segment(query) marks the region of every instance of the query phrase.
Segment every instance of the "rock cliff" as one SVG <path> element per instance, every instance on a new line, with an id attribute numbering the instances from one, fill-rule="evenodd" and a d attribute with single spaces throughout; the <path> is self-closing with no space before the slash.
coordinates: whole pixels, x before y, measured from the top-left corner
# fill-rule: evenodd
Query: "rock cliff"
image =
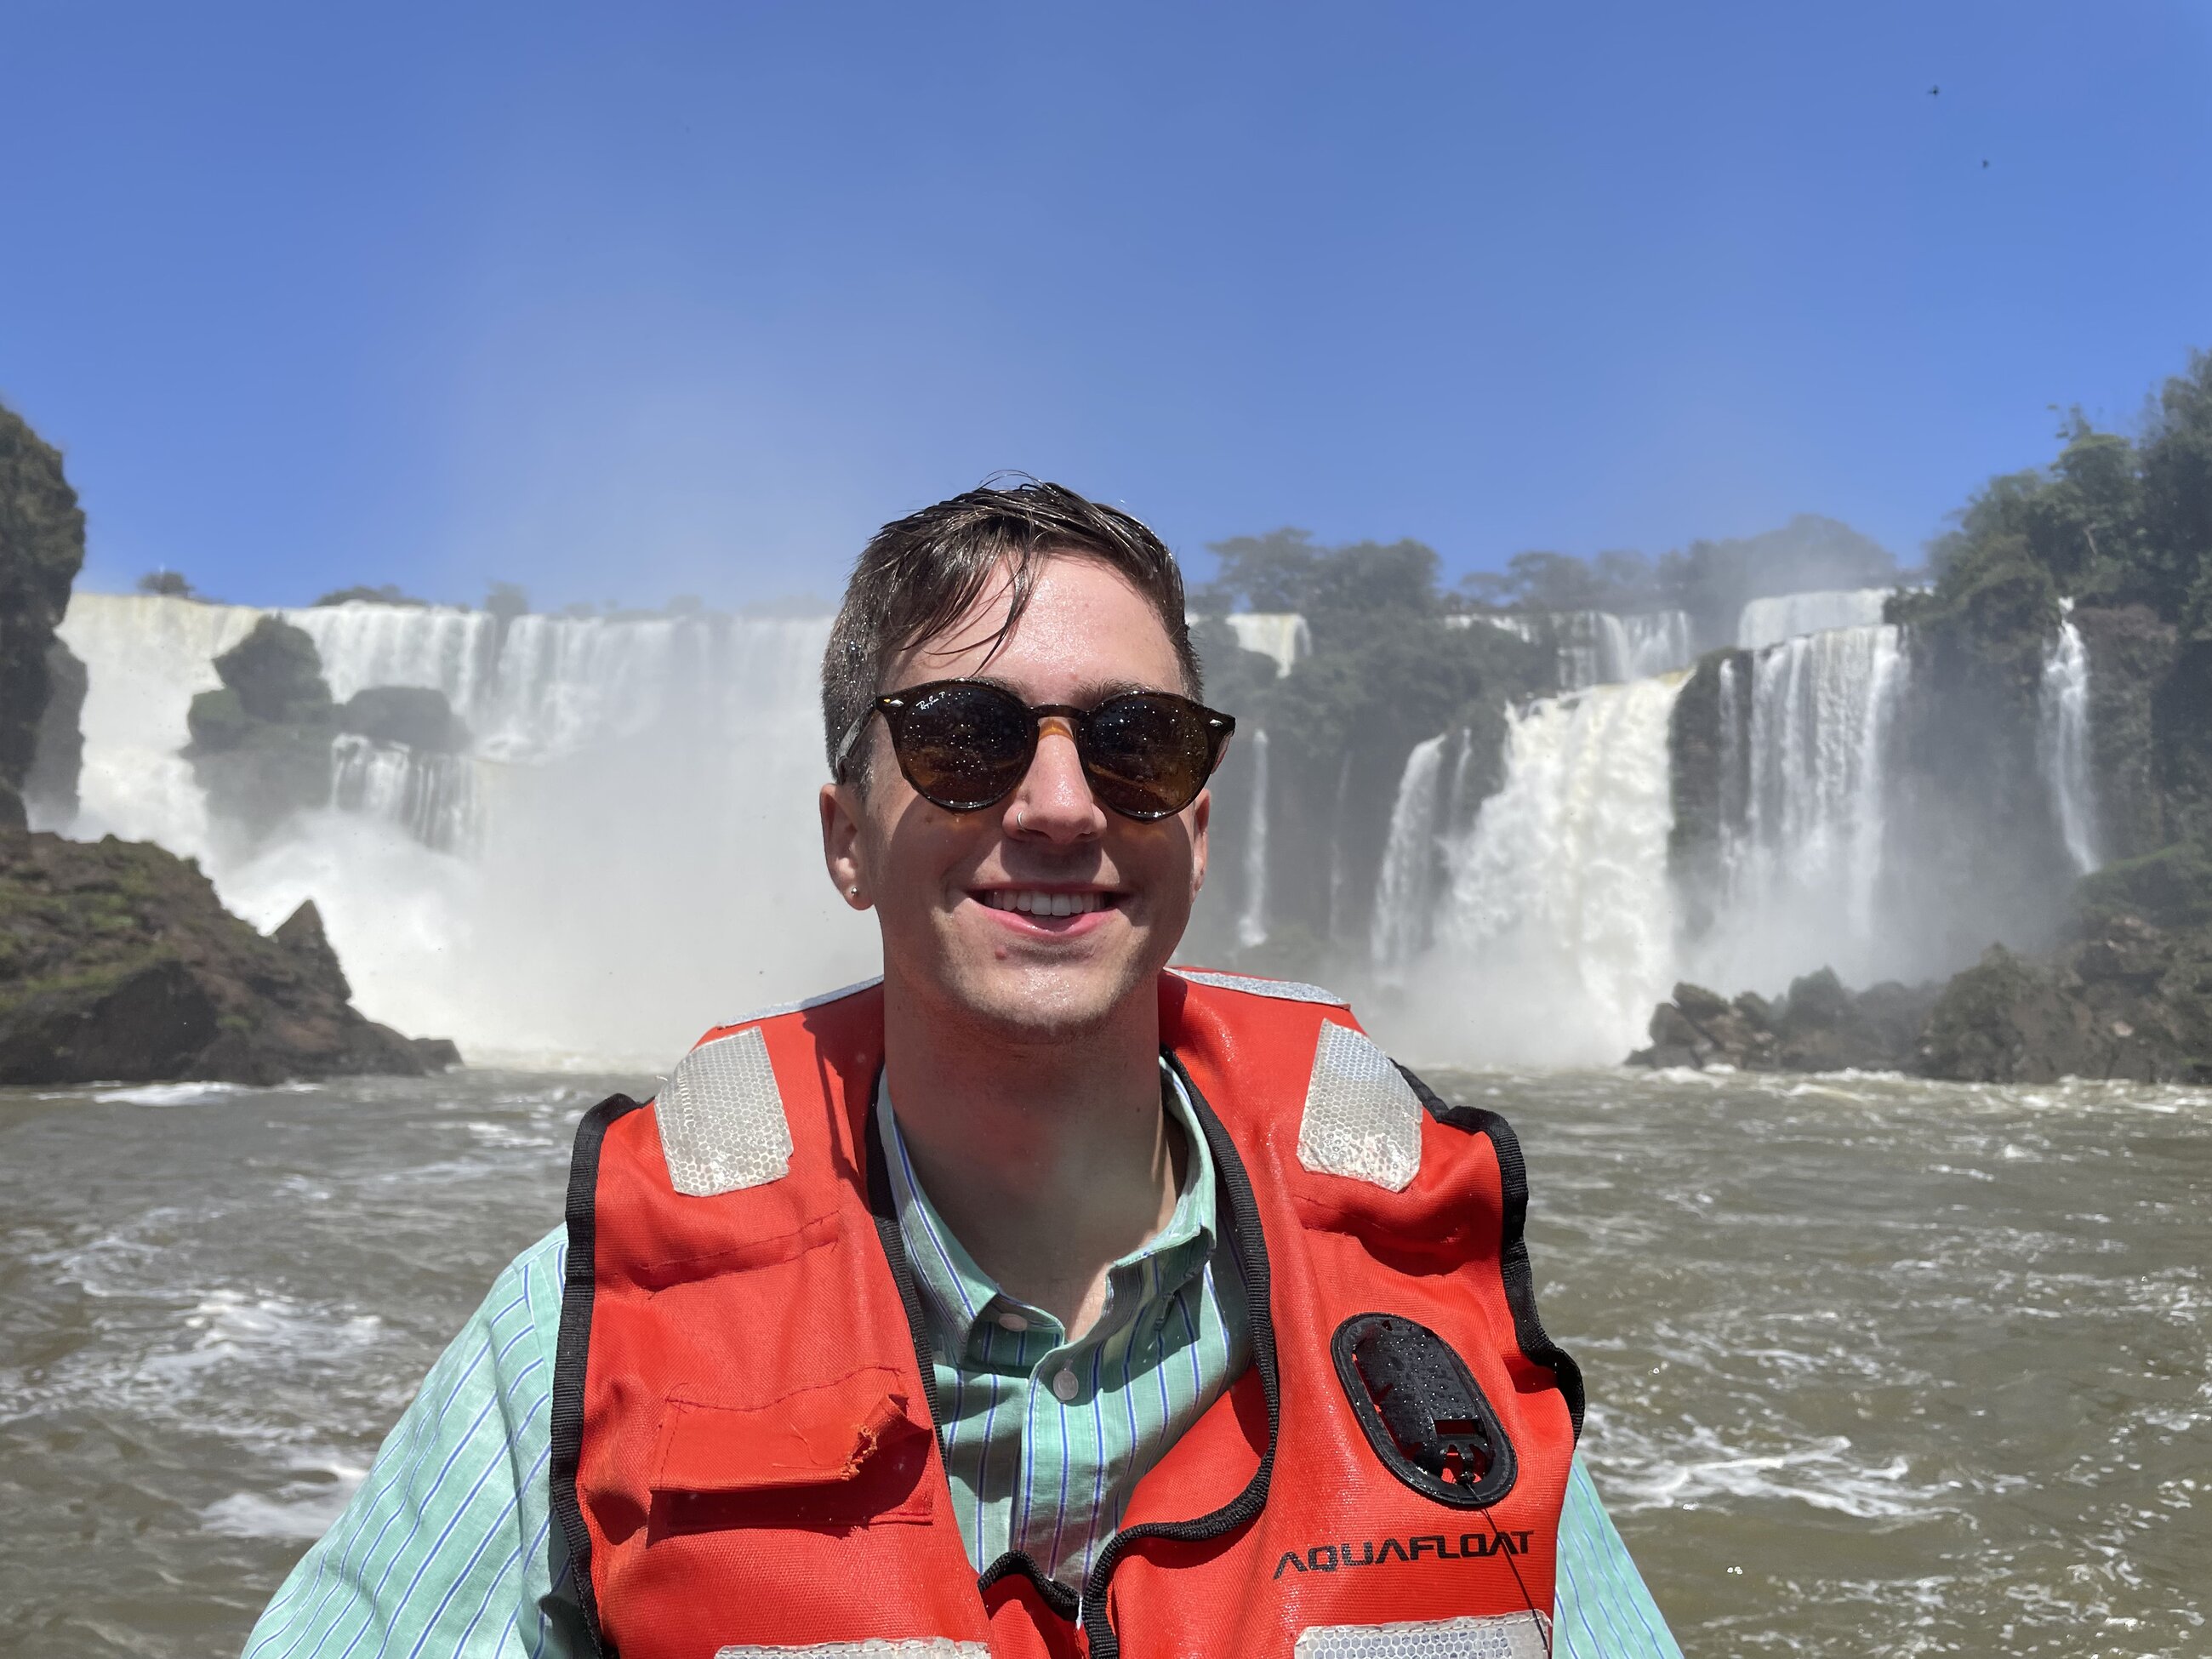
<path id="1" fill-rule="evenodd" d="M 224 909 L 198 867 L 152 846 L 107 838 L 95 844 L 24 832 L 0 834 L 0 1084 L 207 1079 L 255 1084 L 349 1073 L 420 1074 L 450 1058 L 449 1046 L 428 1048 L 360 1015 L 312 902 L 266 937 Z"/>
<path id="2" fill-rule="evenodd" d="M 75 842 L 26 830 L 25 795 L 56 822 L 75 816 L 86 671 L 53 637 L 83 556 L 83 518 L 56 454 L 12 412 L 0 407 L 0 1085 L 209 1079 L 258 1084 L 351 1073 L 418 1074 L 459 1060 L 450 1042 L 409 1039 L 360 1015 L 312 902 L 266 937 L 225 909 L 197 866 L 148 843 Z M 319 734 L 321 801 L 329 795 L 330 733 L 336 719 L 306 635 L 278 623 L 282 635 L 249 638 L 224 672 L 226 706 L 204 722 L 195 707 L 195 736 L 233 712 L 244 736 L 216 751 L 219 762 L 246 750 L 264 757 L 230 769 L 263 799 L 275 793 L 264 775 L 295 784 L 303 731 Z M 281 734 L 256 752 L 253 740 L 263 729 Z M 416 710 L 417 723 L 434 725 L 435 710 Z"/>
<path id="3" fill-rule="evenodd" d="M 23 792 L 40 749 L 40 726 L 48 706 L 54 665 L 54 635 L 83 556 L 83 514 L 64 475 L 60 456 L 11 410 L 0 405 L 0 830 L 25 824 Z"/>

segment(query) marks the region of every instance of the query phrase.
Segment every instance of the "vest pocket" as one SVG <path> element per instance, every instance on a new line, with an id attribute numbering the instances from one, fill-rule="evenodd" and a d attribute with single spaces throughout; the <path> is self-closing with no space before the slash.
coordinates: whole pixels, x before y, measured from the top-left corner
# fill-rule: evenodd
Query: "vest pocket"
<path id="1" fill-rule="evenodd" d="M 668 1400 L 659 1425 L 652 1462 L 649 1529 L 653 1537 L 741 1528 L 792 1528 L 838 1532 L 869 1524 L 929 1521 L 934 1511 L 929 1474 L 933 1435 L 914 1415 L 908 1387 L 895 1370 L 872 1367 L 759 1406 L 737 1406 L 679 1397 Z"/>

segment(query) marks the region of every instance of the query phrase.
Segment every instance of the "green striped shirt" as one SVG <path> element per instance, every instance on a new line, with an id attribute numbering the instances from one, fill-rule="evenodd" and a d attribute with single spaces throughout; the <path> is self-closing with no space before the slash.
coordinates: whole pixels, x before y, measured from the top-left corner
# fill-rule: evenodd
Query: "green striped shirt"
<path id="1" fill-rule="evenodd" d="M 1217 1249 L 1214 1165 L 1192 1106 L 1164 1065 L 1164 1099 L 1189 1150 L 1176 1207 L 1161 1232 L 1108 1268 L 1106 1303 L 1094 1328 L 1073 1343 L 1055 1316 L 1008 1296 L 973 1262 L 916 1182 L 884 1091 L 875 1103 L 902 1239 L 920 1285 L 945 1422 L 939 1427 L 961 1533 L 978 1571 L 1011 1549 L 1027 1554 L 1047 1574 L 1079 1590 L 1097 1550 L 1115 1532 L 1135 1484 L 1243 1370 L 1250 1357 L 1243 1282 L 1232 1251 Z"/>
<path id="2" fill-rule="evenodd" d="M 368 1477 L 331 1530 L 302 1556 L 257 1624 L 244 1650 L 248 1659 L 587 1659 L 592 1650 L 571 1581 L 569 1558 L 550 1516 L 550 1388 L 567 1250 L 566 1229 L 557 1229 L 513 1262 L 440 1360 L 379 1451 Z M 1578 1454 L 1574 1462 L 1559 1528 L 1553 1659 L 1682 1659 L 1613 1524 Z M 1023 1536 L 1047 1535 L 1072 1504 L 1091 1504 L 1092 1490 L 1077 1485 L 1063 1504 L 1056 1474 L 1052 1482 L 1027 1481 Z M 1104 1421 L 1085 1425 L 1082 1407 L 1103 1395 L 1084 1394 L 1054 1427 L 1070 1448 L 1091 1433 L 1091 1468 L 1103 1469 Z M 981 1468 L 961 1522 L 974 1553 L 989 1523 L 966 1533 L 997 1473 Z M 1006 1481 L 1006 1536 L 1014 1537 L 1013 1481 Z M 1006 1443 L 994 1419 L 974 1444 Z M 1146 1443 L 1124 1427 L 1115 1442 L 1144 1449 Z M 1016 1363 L 994 1346 L 995 1377 Z"/>

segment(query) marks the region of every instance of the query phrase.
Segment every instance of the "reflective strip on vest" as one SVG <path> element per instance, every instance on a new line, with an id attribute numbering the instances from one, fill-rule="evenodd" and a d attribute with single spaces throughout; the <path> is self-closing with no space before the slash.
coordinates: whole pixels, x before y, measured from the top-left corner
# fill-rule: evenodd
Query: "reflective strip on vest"
<path id="1" fill-rule="evenodd" d="M 714 1659 L 990 1659 L 987 1645 L 940 1638 L 903 1639 L 872 1639 L 858 1642 L 823 1644 L 795 1647 L 785 1646 L 730 1645 L 718 1650 Z"/>
<path id="2" fill-rule="evenodd" d="M 1313 984 L 1175 967 L 1168 970 L 1177 977 L 1198 984 L 1280 1000 L 1342 1007 L 1348 1006 L 1344 997 L 1325 988 Z"/>
<path id="3" fill-rule="evenodd" d="M 1547 1659 L 1550 1652 L 1549 1620 L 1539 1613 L 1366 1626 L 1341 1625 L 1310 1627 L 1297 1636 L 1293 1659 Z"/>
<path id="4" fill-rule="evenodd" d="M 708 1197 L 764 1184 L 787 1175 L 793 1143 L 762 1029 L 754 1026 L 696 1046 L 679 1063 L 659 1093 L 657 1116 L 662 1149 L 676 1192 L 695 1197 Z"/>
<path id="5" fill-rule="evenodd" d="M 1420 1167 L 1423 1106 L 1389 1056 L 1360 1032 L 1330 1021 L 1321 1025 L 1307 1090 L 1297 1144 L 1298 1160 L 1309 1170 L 1363 1180 L 1391 1192 L 1402 1192 L 1418 1175 Z"/>

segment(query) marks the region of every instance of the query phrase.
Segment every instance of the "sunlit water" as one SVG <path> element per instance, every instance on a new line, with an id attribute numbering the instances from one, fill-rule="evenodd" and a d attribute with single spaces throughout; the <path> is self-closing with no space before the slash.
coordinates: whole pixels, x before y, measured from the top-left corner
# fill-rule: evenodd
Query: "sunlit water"
<path id="1" fill-rule="evenodd" d="M 1584 1361 L 1593 1401 L 1585 1446 L 1659 1600 L 1692 1655 L 2199 1655 L 2212 1641 L 2212 1095 L 2129 1088 L 1972 1089 L 1876 1079 L 1669 1079 L 1601 1073 L 1432 1079 L 1516 1119 L 1537 1184 L 1533 1237 L 1547 1321 Z M 252 1091 L 199 1085 L 61 1093 L 0 1090 L 0 1650 L 41 1655 L 229 1655 L 290 1563 L 338 1510 L 421 1374 L 506 1260 L 554 1222 L 573 1121 L 594 1098 L 649 1079 L 477 1072 L 446 1078 Z"/>

